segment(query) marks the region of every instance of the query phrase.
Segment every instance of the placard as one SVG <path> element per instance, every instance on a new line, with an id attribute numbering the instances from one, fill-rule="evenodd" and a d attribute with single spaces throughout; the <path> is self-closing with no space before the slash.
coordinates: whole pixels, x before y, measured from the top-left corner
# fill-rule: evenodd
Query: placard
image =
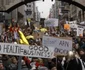
<path id="1" fill-rule="evenodd" d="M 36 46 L 32 45 L 34 46 L 22 45 L 18 44 L 4 43 L 0 43 L 0 54 L 14 55 L 19 56 L 26 56 L 33 57 L 46 58 L 52 58 L 54 54 L 53 55 L 53 50 L 50 50 L 53 48 L 44 46 L 43 47 L 41 46 Z"/>
<path id="2" fill-rule="evenodd" d="M 83 30 L 85 29 L 81 28 L 77 28 L 77 36 L 83 36 Z"/>
<path id="3" fill-rule="evenodd" d="M 72 50 L 72 41 L 69 37 L 69 39 L 64 37 L 65 38 L 59 38 L 46 36 L 43 36 L 42 44 L 43 46 L 52 47 L 54 48 L 54 53 L 57 54 L 61 54 L 59 55 L 64 54 L 65 56 L 68 52 Z"/>
<path id="4" fill-rule="evenodd" d="M 58 19 L 52 18 L 50 18 L 44 21 L 44 26 L 47 27 L 54 27 L 58 26 Z"/>

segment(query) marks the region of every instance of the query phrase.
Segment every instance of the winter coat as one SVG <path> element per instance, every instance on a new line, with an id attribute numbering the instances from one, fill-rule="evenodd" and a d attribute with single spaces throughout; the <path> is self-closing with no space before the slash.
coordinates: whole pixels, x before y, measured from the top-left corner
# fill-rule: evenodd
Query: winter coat
<path id="1" fill-rule="evenodd" d="M 21 70 L 29 70 L 26 65 L 22 65 L 22 66 Z"/>
<path id="2" fill-rule="evenodd" d="M 11 63 L 8 68 L 10 70 L 17 70 L 18 69 L 16 64 Z"/>
<path id="3" fill-rule="evenodd" d="M 72 59 L 67 63 L 66 70 L 82 70 L 82 66 L 80 60 L 76 58 Z"/>

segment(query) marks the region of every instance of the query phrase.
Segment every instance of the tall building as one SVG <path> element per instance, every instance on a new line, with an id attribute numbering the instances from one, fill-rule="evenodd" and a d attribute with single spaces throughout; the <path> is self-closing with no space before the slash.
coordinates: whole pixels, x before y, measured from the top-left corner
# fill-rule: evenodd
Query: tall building
<path id="1" fill-rule="evenodd" d="M 77 20 L 79 22 L 85 21 L 85 12 L 81 9 L 74 5 L 69 5 L 68 3 L 65 3 L 64 8 L 66 8 L 69 11 L 67 13 L 68 15 L 67 15 L 68 20 L 71 20 L 72 21 L 72 20 Z M 79 3 L 85 6 L 85 0 L 74 0 Z M 65 15 L 65 14 L 64 14 Z M 66 17 L 66 16 L 65 17 Z"/>
<path id="2" fill-rule="evenodd" d="M 26 17 L 27 17 L 31 19 L 34 19 L 34 15 L 35 15 L 34 11 L 35 7 L 35 3 L 33 2 L 29 3 L 28 3 L 26 7 L 25 5 L 25 9 Z"/>
<path id="3" fill-rule="evenodd" d="M 14 20 L 19 22 L 20 24 L 24 24 L 27 18 L 28 19 L 29 18 L 33 20 L 39 21 L 40 19 L 40 14 L 37 8 L 36 7 L 35 2 L 31 2 L 31 3 L 26 4 L 28 5 L 23 5 L 15 9 L 9 13 L 0 13 L 0 20 L 1 18 L 0 22 L 1 21 L 5 19 L 7 23 L 7 20 L 10 24 L 13 18 Z M 22 1 L 23 0 L 0 0 L 0 10 L 6 10 L 16 4 Z M 2 20 L 2 18 L 3 18 L 3 19 Z"/>
<path id="4" fill-rule="evenodd" d="M 55 17 L 54 12 L 54 4 L 53 4 L 51 9 L 50 10 L 50 14 L 49 18 L 54 18 Z"/>
<path id="5" fill-rule="evenodd" d="M 52 6 L 50 10 L 50 14 L 49 17 L 52 18 L 58 18 L 59 19 L 62 14 L 61 11 L 61 1 L 55 0 L 55 2 Z"/>
<path id="6" fill-rule="evenodd" d="M 1 4 L 0 4 L 0 10 L 3 10 L 3 11 L 8 9 L 14 5 L 22 1 L 22 0 L 0 0 L 0 2 Z M 21 13 L 22 12 L 23 8 L 20 9 L 20 7 L 12 11 L 9 14 L 8 13 L 4 13 L 4 16 L 5 16 L 5 20 L 7 20 L 7 21 L 11 21 L 12 19 L 15 19 L 17 22 L 19 17 L 18 17 L 18 14 L 20 12 L 21 14 L 23 15 L 23 13 Z M 22 6 L 21 6 L 22 7 Z M 20 11 L 21 10 L 21 11 Z M 20 16 L 20 15 L 19 16 Z"/>
<path id="7" fill-rule="evenodd" d="M 38 7 L 35 7 L 35 21 L 41 22 L 40 21 L 40 12 L 38 11 Z"/>

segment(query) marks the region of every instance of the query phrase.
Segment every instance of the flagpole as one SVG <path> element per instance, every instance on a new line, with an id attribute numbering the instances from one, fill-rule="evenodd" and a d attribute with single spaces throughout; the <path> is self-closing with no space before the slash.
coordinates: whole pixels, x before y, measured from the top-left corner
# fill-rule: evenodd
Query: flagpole
<path id="1" fill-rule="evenodd" d="M 18 61 L 18 70 L 21 70 L 22 65 L 21 60 L 22 60 L 22 56 L 19 56 Z"/>

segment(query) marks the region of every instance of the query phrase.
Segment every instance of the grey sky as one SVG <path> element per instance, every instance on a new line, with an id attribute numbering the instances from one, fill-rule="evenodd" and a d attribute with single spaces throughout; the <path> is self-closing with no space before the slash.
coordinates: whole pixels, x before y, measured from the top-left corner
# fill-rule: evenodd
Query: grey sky
<path id="1" fill-rule="evenodd" d="M 52 3 L 53 5 L 55 0 L 53 2 L 50 0 L 45 0 L 44 2 L 41 0 L 42 1 L 37 1 L 36 4 L 37 7 L 38 5 L 38 9 L 41 14 L 41 17 L 47 18 L 49 14 L 50 9 L 52 5 Z"/>

